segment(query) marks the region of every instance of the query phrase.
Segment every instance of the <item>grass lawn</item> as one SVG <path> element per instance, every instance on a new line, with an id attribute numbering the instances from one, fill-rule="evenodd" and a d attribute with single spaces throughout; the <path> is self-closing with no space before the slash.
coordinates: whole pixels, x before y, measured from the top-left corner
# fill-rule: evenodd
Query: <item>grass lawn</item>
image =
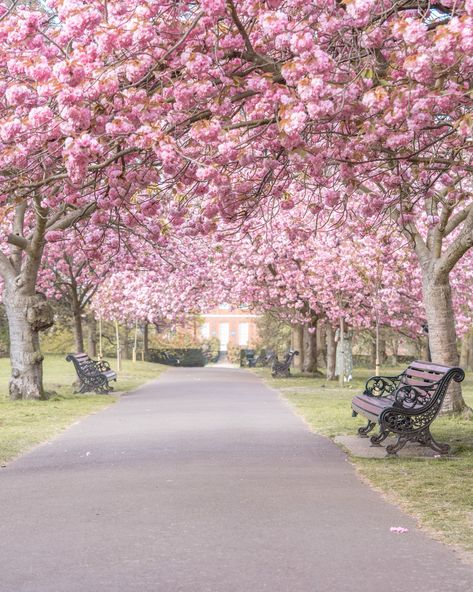
<path id="1" fill-rule="evenodd" d="M 473 555 L 473 420 L 441 417 L 434 421 L 431 431 L 437 440 L 451 444 L 455 457 L 451 459 L 364 459 L 352 457 L 353 462 L 362 475 L 389 498 L 418 519 L 420 525 L 445 542 L 457 545 Z M 316 432 L 331 437 L 343 434 L 356 434 L 357 427 L 367 423 L 363 417 L 351 418 L 350 402 L 355 393 L 362 392 L 366 379 L 374 373 L 364 369 L 356 369 L 354 379 L 349 386 L 342 389 L 335 383 L 318 378 L 310 378 L 297 374 L 291 379 L 272 379 L 268 369 L 257 369 L 257 373 L 265 379 L 269 385 L 279 390 Z M 470 373 L 462 384 L 465 400 L 473 408 L 473 374 Z M 390 368 L 380 374 L 394 375 L 403 370 Z"/>
<path id="2" fill-rule="evenodd" d="M 47 401 L 9 401 L 8 396 L 8 382 L 10 371 L 10 363 L 8 358 L 0 358 L 0 465 L 10 460 L 34 445 L 49 439 L 81 417 L 100 410 L 116 401 L 117 397 L 110 395 L 98 395 L 92 394 L 74 395 L 72 385 L 77 378 L 72 364 L 65 361 L 64 356 L 46 355 L 44 365 L 44 377 L 45 389 L 56 393 Z M 166 367 L 152 363 L 123 361 L 123 369 L 114 385 L 116 391 L 127 392 L 150 380 L 155 379 Z"/>

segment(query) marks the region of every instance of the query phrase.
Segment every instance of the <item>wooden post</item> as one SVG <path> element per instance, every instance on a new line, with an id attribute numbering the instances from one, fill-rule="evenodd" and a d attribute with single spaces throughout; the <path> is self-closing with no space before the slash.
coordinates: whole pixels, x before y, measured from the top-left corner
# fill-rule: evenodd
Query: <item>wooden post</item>
<path id="1" fill-rule="evenodd" d="M 344 319 L 342 316 L 340 319 L 340 346 L 341 354 L 340 359 L 341 357 L 340 369 L 339 380 L 339 384 L 342 389 L 344 385 L 345 373 L 345 354 L 344 331 Z"/>
<path id="2" fill-rule="evenodd" d="M 115 321 L 116 337 L 116 368 L 117 372 L 121 372 L 121 352 L 120 343 L 119 328 L 118 321 Z"/>

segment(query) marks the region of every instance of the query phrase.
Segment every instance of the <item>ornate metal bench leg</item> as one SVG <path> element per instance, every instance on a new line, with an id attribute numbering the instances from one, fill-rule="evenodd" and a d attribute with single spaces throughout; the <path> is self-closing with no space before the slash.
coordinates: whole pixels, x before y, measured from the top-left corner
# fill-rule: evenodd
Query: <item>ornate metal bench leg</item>
<path id="1" fill-rule="evenodd" d="M 368 437 L 368 433 L 372 431 L 376 425 L 376 423 L 371 421 L 372 420 L 368 420 L 368 422 L 366 426 L 358 428 L 358 434 L 362 437 Z"/>
<path id="2" fill-rule="evenodd" d="M 444 443 L 440 443 L 435 440 L 431 434 L 428 428 L 418 434 L 417 441 L 422 445 L 428 447 L 442 455 L 445 455 L 449 453 L 451 448 L 450 445 Z"/>
<path id="3" fill-rule="evenodd" d="M 98 384 L 96 385 L 95 390 L 96 394 L 107 394 L 112 390 L 110 386 L 109 385 L 107 380 L 103 380 Z"/>
<path id="4" fill-rule="evenodd" d="M 389 433 L 389 431 L 385 431 L 381 430 L 379 434 L 371 436 L 370 441 L 372 446 L 380 446 L 383 441 L 388 437 Z"/>
<path id="5" fill-rule="evenodd" d="M 83 381 L 82 381 L 80 385 L 80 389 L 75 393 L 77 393 L 83 394 L 89 391 L 90 386 L 87 382 Z"/>
<path id="6" fill-rule="evenodd" d="M 400 435 L 397 442 L 394 444 L 388 445 L 386 448 L 387 456 L 395 456 L 399 450 L 401 450 L 409 440 L 410 439 L 408 436 Z"/>

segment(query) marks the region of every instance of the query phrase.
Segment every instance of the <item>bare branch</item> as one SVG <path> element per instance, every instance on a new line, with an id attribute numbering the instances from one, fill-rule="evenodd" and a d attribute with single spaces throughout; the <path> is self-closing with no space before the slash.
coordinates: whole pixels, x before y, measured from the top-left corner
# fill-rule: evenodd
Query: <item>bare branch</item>
<path id="1" fill-rule="evenodd" d="M 20 235 L 12 233 L 8 235 L 7 242 L 17 247 L 22 250 L 26 250 L 28 248 L 30 243 L 27 239 Z"/>
<path id="2" fill-rule="evenodd" d="M 473 208 L 471 208 L 468 213 L 463 226 L 458 235 L 447 248 L 444 254 L 439 261 L 436 271 L 439 277 L 447 275 L 459 260 L 473 245 Z"/>
<path id="3" fill-rule="evenodd" d="M 97 205 L 95 202 L 88 204 L 82 208 L 75 210 L 62 218 L 62 219 L 53 224 L 49 229 L 54 231 L 57 230 L 64 230 L 72 226 L 81 219 L 93 213 L 97 209 Z"/>
<path id="4" fill-rule="evenodd" d="M 473 209 L 473 203 L 471 203 L 462 210 L 456 213 L 445 226 L 445 230 L 444 233 L 446 237 L 457 228 L 468 216 Z"/>

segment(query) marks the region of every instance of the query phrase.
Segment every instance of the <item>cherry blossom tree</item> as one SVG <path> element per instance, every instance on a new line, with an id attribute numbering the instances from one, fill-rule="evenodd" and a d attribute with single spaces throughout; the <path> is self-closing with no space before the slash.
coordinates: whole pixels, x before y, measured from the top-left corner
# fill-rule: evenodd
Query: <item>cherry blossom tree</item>
<path id="1" fill-rule="evenodd" d="M 76 352 L 84 352 L 84 340 L 83 319 L 93 297 L 100 285 L 104 282 L 111 271 L 113 258 L 120 254 L 122 259 L 127 256 L 125 245 L 117 246 L 115 233 L 111 236 L 105 236 L 99 244 L 86 248 L 81 236 L 84 230 L 80 227 L 73 232 L 69 232 L 61 241 L 46 243 L 43 261 L 38 280 L 37 287 L 49 300 L 60 300 L 71 313 Z"/>
<path id="2" fill-rule="evenodd" d="M 88 236 L 93 241 L 94 227 L 112 223 L 116 228 L 145 225 L 154 241 L 166 241 L 159 218 L 161 195 L 172 196 L 174 203 L 173 224 L 194 235 L 214 232 L 225 223 L 264 225 L 278 209 L 305 202 L 317 221 L 343 224 L 349 211 L 357 213 L 361 227 L 389 220 L 408 240 L 422 272 L 423 293 L 434 359 L 451 365 L 458 362 L 449 274 L 473 243 L 473 212 L 471 198 L 471 60 L 473 4 L 469 1 L 390 0 L 258 1 L 211 0 L 171 3 L 164 0 L 50 0 L 48 13 L 5 2 L 0 24 L 2 102 L 0 106 L 0 200 L 11 227 L 9 242 L 0 259 L 12 336 L 12 396 L 40 396 L 37 373 L 41 359 L 34 333 L 48 322 L 32 322 L 38 271 L 46 239 L 55 240 L 79 220 L 90 220 Z M 460 392 L 451 401 L 455 411 L 462 407 Z M 26 336 L 20 347 L 18 335 Z"/>

